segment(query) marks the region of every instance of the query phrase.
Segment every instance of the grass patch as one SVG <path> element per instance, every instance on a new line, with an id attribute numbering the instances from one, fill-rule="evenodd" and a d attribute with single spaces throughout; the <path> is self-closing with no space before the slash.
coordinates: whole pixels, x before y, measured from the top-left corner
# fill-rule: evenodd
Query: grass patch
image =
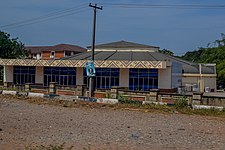
<path id="1" fill-rule="evenodd" d="M 209 108 L 211 109 L 179 109 L 179 112 L 186 114 L 193 115 L 193 114 L 197 115 L 208 116 L 223 117 L 225 117 L 225 109 L 221 110 L 223 111 L 213 108 Z"/>
<path id="2" fill-rule="evenodd" d="M 5 90 L 12 91 L 16 91 L 18 89 L 11 87 L 12 88 L 2 87 L 4 86 L 0 87 L 0 90 Z"/>
<path id="3" fill-rule="evenodd" d="M 129 100 L 128 98 L 120 99 L 118 104 L 113 104 L 115 105 L 109 104 L 103 104 L 94 102 L 82 101 L 72 101 L 58 100 L 42 98 L 32 98 L 24 96 L 1 95 L 0 96 L 0 102 L 3 101 L 13 100 L 23 101 L 27 101 L 27 102 L 36 104 L 41 105 L 51 105 L 64 107 L 69 108 L 89 108 L 94 109 L 92 108 L 101 109 L 126 110 L 133 110 L 142 112 L 161 113 L 167 114 L 178 113 L 192 115 L 212 116 L 225 118 L 225 108 L 221 111 L 217 109 L 214 108 L 210 109 L 191 109 L 183 99 L 179 101 L 173 106 L 162 105 L 156 104 L 148 104 L 142 105 L 141 101 L 137 101 Z"/>
<path id="4" fill-rule="evenodd" d="M 119 103 L 124 104 L 136 105 L 134 106 L 138 105 L 138 106 L 142 105 L 142 101 L 139 101 L 131 100 L 131 98 L 126 96 L 127 97 L 120 95 L 118 97 Z"/>
<path id="5" fill-rule="evenodd" d="M 183 97 L 179 98 L 179 99 L 175 101 L 175 108 L 180 109 L 187 108 L 188 107 L 188 103 L 185 97 Z"/>

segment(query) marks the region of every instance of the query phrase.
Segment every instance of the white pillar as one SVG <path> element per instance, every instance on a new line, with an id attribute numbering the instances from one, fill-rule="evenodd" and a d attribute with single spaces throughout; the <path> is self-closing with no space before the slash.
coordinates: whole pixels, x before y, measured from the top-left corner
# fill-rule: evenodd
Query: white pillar
<path id="1" fill-rule="evenodd" d="M 199 89 L 199 92 L 204 92 L 204 88 L 205 88 L 204 84 L 204 80 L 201 76 L 199 80 L 198 79 L 198 83 L 199 87 L 198 85 Z"/>
<path id="2" fill-rule="evenodd" d="M 41 59 L 40 53 L 37 53 L 36 55 L 36 59 L 39 60 Z"/>
<path id="3" fill-rule="evenodd" d="M 4 66 L 4 82 L 13 82 L 13 66 Z"/>
<path id="4" fill-rule="evenodd" d="M 79 67 L 77 68 L 76 69 L 76 85 L 83 85 L 83 68 Z"/>
<path id="5" fill-rule="evenodd" d="M 44 82 L 44 67 L 42 66 L 36 66 L 35 80 L 35 84 L 43 84 Z"/>
<path id="6" fill-rule="evenodd" d="M 161 89 L 159 88 L 164 89 L 171 89 L 172 87 L 172 74 L 171 67 L 167 67 L 166 69 L 158 69 L 158 88 Z"/>
<path id="7" fill-rule="evenodd" d="M 125 68 L 120 68 L 119 84 L 120 87 L 129 87 L 129 69 Z"/>

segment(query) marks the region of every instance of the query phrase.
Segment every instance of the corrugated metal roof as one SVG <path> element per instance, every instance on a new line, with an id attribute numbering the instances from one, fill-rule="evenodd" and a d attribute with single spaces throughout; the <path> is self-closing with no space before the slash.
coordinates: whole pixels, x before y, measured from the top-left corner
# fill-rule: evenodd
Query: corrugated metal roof
<path id="1" fill-rule="evenodd" d="M 127 60 L 132 61 L 132 53 L 130 52 L 118 52 L 118 51 L 110 58 L 108 59 L 111 60 Z"/>
<path id="2" fill-rule="evenodd" d="M 147 45 L 142 44 L 138 44 L 138 43 L 123 41 L 123 40 L 121 41 L 113 42 L 104 44 L 100 44 L 95 46 L 96 49 L 101 49 L 116 48 L 157 48 L 157 49 L 160 47 Z M 89 48 L 91 48 L 91 46 L 86 47 Z"/>
<path id="3" fill-rule="evenodd" d="M 120 60 L 139 61 L 164 61 L 179 62 L 183 64 L 193 64 L 191 63 L 175 57 L 158 52 L 142 52 L 126 51 L 128 52 L 122 51 L 96 51 L 95 54 L 95 60 Z M 61 58 L 65 60 L 67 59 L 72 60 L 86 60 L 84 59 L 90 60 L 91 56 L 91 51 L 89 51 L 89 52 L 77 54 L 69 57 Z"/>
<path id="4" fill-rule="evenodd" d="M 110 51 L 106 53 L 102 52 L 100 52 L 95 55 L 95 59 L 98 60 L 107 60 L 113 56 L 111 55 L 115 55 L 113 54 L 117 52 L 114 51 Z"/>
<path id="5" fill-rule="evenodd" d="M 195 63 L 189 62 L 176 57 L 157 52 L 139 52 L 127 51 L 129 52 L 121 51 L 99 51 L 95 52 L 95 60 L 103 60 L 128 61 L 165 61 L 181 63 L 183 66 L 183 73 L 198 74 L 199 74 L 199 65 Z M 91 51 L 89 51 L 89 52 L 77 54 L 69 57 L 61 58 L 64 60 L 91 60 Z M 214 74 L 214 67 L 211 67 L 202 65 L 202 74 Z"/>

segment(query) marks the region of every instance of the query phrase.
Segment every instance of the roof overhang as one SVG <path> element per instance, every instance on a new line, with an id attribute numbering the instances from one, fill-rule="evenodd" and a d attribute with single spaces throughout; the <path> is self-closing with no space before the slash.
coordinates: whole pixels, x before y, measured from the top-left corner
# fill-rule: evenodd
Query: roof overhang
<path id="1" fill-rule="evenodd" d="M 184 77 L 217 77 L 217 74 L 192 74 L 188 73 L 190 74 L 185 73 L 181 75 Z"/>
<path id="2" fill-rule="evenodd" d="M 85 65 L 88 60 L 44 60 L 24 59 L 0 59 L 0 64 L 4 66 L 43 66 L 62 67 L 85 67 Z M 96 68 L 153 68 L 164 69 L 168 66 L 168 62 L 164 61 L 122 61 L 102 60 L 95 60 L 94 63 Z"/>

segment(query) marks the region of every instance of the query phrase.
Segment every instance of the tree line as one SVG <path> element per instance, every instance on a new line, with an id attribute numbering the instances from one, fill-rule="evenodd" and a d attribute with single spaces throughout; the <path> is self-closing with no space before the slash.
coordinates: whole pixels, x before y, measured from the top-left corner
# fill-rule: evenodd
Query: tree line
<path id="1" fill-rule="evenodd" d="M 189 61 L 199 63 L 216 63 L 217 77 L 217 85 L 220 87 L 225 88 L 225 35 L 223 32 L 221 35 L 221 39 L 216 40 L 212 43 L 210 43 L 205 47 L 200 47 L 198 50 L 186 52 L 181 58 L 182 58 Z"/>

